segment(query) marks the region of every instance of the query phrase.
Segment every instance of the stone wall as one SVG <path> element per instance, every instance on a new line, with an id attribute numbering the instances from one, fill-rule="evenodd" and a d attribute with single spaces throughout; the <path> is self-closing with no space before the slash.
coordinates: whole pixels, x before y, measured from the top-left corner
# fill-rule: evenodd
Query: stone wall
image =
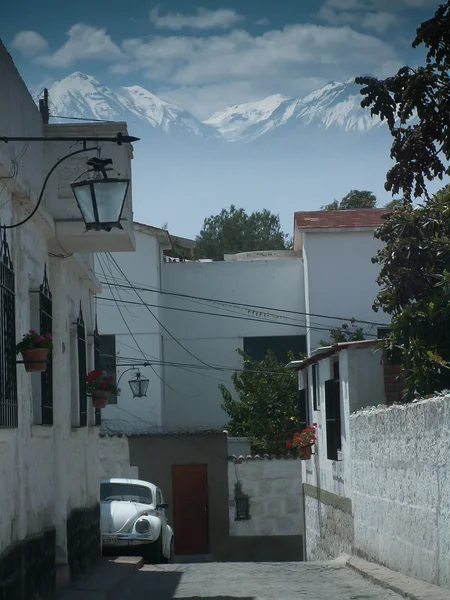
<path id="1" fill-rule="evenodd" d="M 450 448 L 450 395 L 421 401 L 414 404 L 368 409 L 350 416 L 354 526 L 354 551 L 395 570 L 450 589 L 450 479 L 448 467 Z"/>

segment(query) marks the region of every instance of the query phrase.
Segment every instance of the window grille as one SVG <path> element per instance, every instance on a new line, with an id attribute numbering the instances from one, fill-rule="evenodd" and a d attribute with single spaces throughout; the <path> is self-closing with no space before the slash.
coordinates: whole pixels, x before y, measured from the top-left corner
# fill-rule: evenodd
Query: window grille
<path id="1" fill-rule="evenodd" d="M 100 351 L 100 337 L 98 332 L 97 321 L 96 321 L 94 333 L 94 368 L 97 370 L 101 370 Z M 95 426 L 101 426 L 101 409 L 97 408 L 95 410 Z"/>
<path id="2" fill-rule="evenodd" d="M 306 389 L 300 389 L 298 397 L 298 409 L 299 427 L 300 431 L 306 428 L 310 421 L 309 408 L 308 395 Z"/>
<path id="3" fill-rule="evenodd" d="M 341 428 L 340 384 L 339 367 L 339 361 L 333 362 L 333 372 L 334 378 L 325 382 L 325 400 L 326 422 L 327 446 L 327 458 L 331 460 L 338 460 L 338 451 L 342 449 Z"/>
<path id="4" fill-rule="evenodd" d="M 87 426 L 87 406 L 86 383 L 86 340 L 85 325 L 80 301 L 80 306 L 79 315 L 76 322 L 77 338 L 78 371 L 79 385 L 78 384 L 79 397 L 79 426 L 82 427 Z"/>
<path id="5" fill-rule="evenodd" d="M 16 358 L 15 309 L 15 280 L 13 264 L 11 260 L 9 247 L 6 238 L 6 232 L 4 229 L 0 247 L 0 427 L 18 427 L 18 421 Z"/>
<path id="6" fill-rule="evenodd" d="M 250 520 L 249 505 L 249 498 L 247 497 L 235 498 L 236 509 L 236 513 L 235 520 L 237 521 Z"/>
<path id="7" fill-rule="evenodd" d="M 41 373 L 41 423 L 44 425 L 53 425 L 53 390 L 52 367 L 52 354 L 49 354 L 46 371 Z M 45 265 L 43 281 L 39 289 L 39 321 L 40 333 L 43 335 L 52 334 L 52 297 L 47 276 L 47 271 Z"/>

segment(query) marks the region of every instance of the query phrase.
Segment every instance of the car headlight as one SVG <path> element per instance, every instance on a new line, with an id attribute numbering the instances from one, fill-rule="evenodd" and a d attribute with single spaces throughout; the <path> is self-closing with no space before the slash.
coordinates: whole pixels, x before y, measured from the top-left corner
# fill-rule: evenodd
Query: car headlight
<path id="1" fill-rule="evenodd" d="M 147 519 L 143 518 L 140 518 L 135 524 L 135 528 L 138 533 L 145 533 L 149 531 L 150 529 L 150 523 Z"/>

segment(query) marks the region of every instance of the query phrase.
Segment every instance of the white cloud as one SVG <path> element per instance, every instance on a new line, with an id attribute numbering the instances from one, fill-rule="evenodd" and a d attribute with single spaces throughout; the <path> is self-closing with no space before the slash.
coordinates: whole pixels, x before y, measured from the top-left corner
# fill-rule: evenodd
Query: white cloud
<path id="1" fill-rule="evenodd" d="M 21 53 L 26 58 L 31 58 L 43 54 L 48 51 L 48 43 L 40 34 L 34 31 L 20 31 L 14 38 L 11 43 L 11 47 Z"/>
<path id="2" fill-rule="evenodd" d="M 262 26 L 267 26 L 271 24 L 271 22 L 266 18 L 261 18 L 255 22 L 255 25 Z"/>
<path id="3" fill-rule="evenodd" d="M 377 33 L 382 34 L 390 28 L 396 25 L 398 26 L 403 20 L 398 16 L 392 13 L 383 11 L 379 12 L 375 12 L 367 13 L 363 16 L 361 20 L 361 24 L 364 28 L 375 31 Z"/>
<path id="4" fill-rule="evenodd" d="M 67 33 L 69 39 L 54 53 L 41 56 L 36 58 L 36 62 L 48 67 L 69 67 L 80 60 L 93 60 L 107 62 L 120 61 L 124 56 L 119 46 L 115 44 L 103 28 L 97 28 L 80 23 L 72 26 Z"/>
<path id="5" fill-rule="evenodd" d="M 158 29 L 167 29 L 175 31 L 189 28 L 201 30 L 214 29 L 228 29 L 234 25 L 242 21 L 244 17 L 240 15 L 233 9 L 224 9 L 210 10 L 203 8 L 197 8 L 196 14 L 190 15 L 174 12 L 170 12 L 163 16 L 159 15 L 159 8 L 153 8 L 149 14 L 150 20 Z"/>

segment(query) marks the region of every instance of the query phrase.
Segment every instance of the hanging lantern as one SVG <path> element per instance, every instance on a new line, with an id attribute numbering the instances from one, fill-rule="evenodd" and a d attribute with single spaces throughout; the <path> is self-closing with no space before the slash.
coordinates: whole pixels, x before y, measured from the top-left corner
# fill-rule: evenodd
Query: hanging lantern
<path id="1" fill-rule="evenodd" d="M 125 178 L 109 178 L 107 174 L 107 165 L 112 164 L 112 159 L 91 158 L 87 161 L 87 165 L 93 168 L 87 171 L 93 175 L 81 181 L 72 183 L 71 186 L 84 221 L 86 225 L 86 230 L 111 231 L 113 227 L 123 229 L 120 221 L 130 181 Z"/>
<path id="2" fill-rule="evenodd" d="M 149 384 L 149 380 L 146 378 L 141 376 L 140 372 L 138 371 L 133 378 L 129 380 L 129 384 L 134 398 L 135 397 L 141 398 L 142 397 L 146 397 Z"/>

